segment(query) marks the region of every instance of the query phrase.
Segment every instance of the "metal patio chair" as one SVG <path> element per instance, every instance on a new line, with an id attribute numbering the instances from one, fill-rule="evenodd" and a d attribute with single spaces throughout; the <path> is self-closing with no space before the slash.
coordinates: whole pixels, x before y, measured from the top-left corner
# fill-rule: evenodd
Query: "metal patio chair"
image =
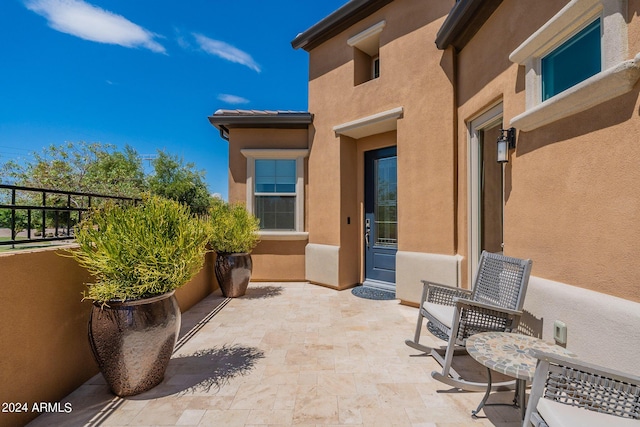
<path id="1" fill-rule="evenodd" d="M 423 290 L 414 339 L 404 341 L 408 346 L 430 354 L 443 366 L 442 372 L 432 371 L 432 377 L 455 388 L 471 391 L 485 391 L 488 384 L 464 380 L 452 367 L 453 355 L 463 351 L 467 337 L 480 332 L 495 331 L 512 332 L 518 327 L 532 265 L 531 259 L 524 260 L 482 251 L 472 291 L 438 284 L 423 280 Z M 419 343 L 424 317 L 428 320 L 427 327 L 432 334 L 448 342 L 447 346 L 436 348 L 428 347 Z M 504 386 L 514 387 L 515 381 L 493 383 L 492 390 Z"/>
<path id="2" fill-rule="evenodd" d="M 573 425 L 583 427 L 605 426 L 609 427 L 640 426 L 640 377 L 619 372 L 603 367 L 586 363 L 577 359 L 568 358 L 534 350 L 532 355 L 538 359 L 536 371 L 532 385 L 523 427 L 551 427 Z"/>

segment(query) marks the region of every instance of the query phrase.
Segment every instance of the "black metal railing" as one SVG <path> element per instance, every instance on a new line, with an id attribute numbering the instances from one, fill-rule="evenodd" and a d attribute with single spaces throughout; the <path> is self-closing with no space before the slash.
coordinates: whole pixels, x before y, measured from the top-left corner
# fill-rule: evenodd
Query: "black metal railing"
<path id="1" fill-rule="evenodd" d="M 73 226 L 81 221 L 83 213 L 106 200 L 116 200 L 117 202 L 137 204 L 141 199 L 98 194 L 0 184 L 0 229 L 9 229 L 9 240 L 0 239 L 0 246 L 12 245 L 36 242 L 47 242 L 73 239 Z"/>

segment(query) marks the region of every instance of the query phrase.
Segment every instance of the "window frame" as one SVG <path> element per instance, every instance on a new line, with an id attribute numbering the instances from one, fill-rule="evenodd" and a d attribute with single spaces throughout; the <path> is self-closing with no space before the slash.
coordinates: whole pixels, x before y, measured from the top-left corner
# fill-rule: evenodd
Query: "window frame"
<path id="1" fill-rule="evenodd" d="M 351 37 L 347 41 L 347 45 L 354 49 L 354 85 L 357 86 L 380 77 L 380 36 L 387 23 L 383 20 Z M 374 69 L 376 61 L 378 65 L 378 76 L 375 76 Z M 366 73 L 367 77 L 362 73 Z"/>
<path id="2" fill-rule="evenodd" d="M 284 159 L 280 158 L 276 159 L 254 158 L 254 167 L 257 171 L 256 163 L 260 161 L 290 161 L 295 162 L 293 179 L 294 178 L 296 182 L 293 191 L 274 191 L 262 191 L 257 191 L 258 182 L 254 182 L 253 200 L 254 214 L 257 217 L 258 209 L 258 199 L 261 197 L 281 197 L 294 198 L 294 205 L 297 198 L 297 194 L 296 190 L 297 184 L 297 163 L 295 159 Z M 261 228 L 261 230 L 268 231 L 296 231 L 297 209 L 294 208 L 293 215 L 294 213 L 293 229 L 281 228 Z M 257 172 L 253 174 L 257 181 L 258 174 Z M 277 186 L 277 181 L 274 186 Z"/>
<path id="3" fill-rule="evenodd" d="M 379 55 L 375 55 L 377 56 L 372 57 L 371 66 L 371 79 L 375 79 L 379 78 L 380 74 L 380 64 Z"/>
<path id="4" fill-rule="evenodd" d="M 540 94 L 542 102 L 553 97 L 591 77 L 590 76 L 581 80 L 562 90 L 553 90 L 553 95 L 545 97 L 545 62 L 555 55 L 557 56 L 561 51 L 565 51 L 572 45 L 585 38 L 588 33 L 582 33 L 597 22 L 598 36 L 598 49 L 597 53 L 599 65 L 599 70 L 595 73 L 592 76 L 602 71 L 603 69 L 602 50 L 602 20 L 601 16 L 597 16 L 594 20 L 589 21 L 567 38 L 561 42 L 558 46 L 548 52 L 544 55 L 540 57 Z M 548 71 L 554 73 L 558 73 L 559 70 L 555 69 Z M 590 31 L 594 31 L 596 27 L 590 29 Z M 582 52 L 585 56 L 589 53 Z"/>
<path id="5" fill-rule="evenodd" d="M 281 193 L 255 193 L 255 179 L 256 175 L 255 166 L 255 161 L 260 159 L 275 160 L 296 160 L 295 208 L 295 227 L 293 231 L 285 230 L 278 230 L 260 229 L 260 235 L 263 240 L 275 239 L 284 240 L 289 240 L 304 239 L 308 237 L 304 227 L 304 218 L 305 214 L 304 207 L 305 203 L 304 192 L 305 160 L 309 153 L 309 149 L 241 149 L 241 153 L 247 160 L 246 189 L 246 206 L 248 211 L 255 214 L 255 197 L 259 194 L 273 196 Z M 294 193 L 286 193 L 289 197 Z"/>
<path id="6" fill-rule="evenodd" d="M 628 59 L 627 0 L 572 0 L 509 55 L 509 60 L 525 67 L 525 111 L 511 119 L 510 125 L 524 131 L 530 131 L 558 120 L 572 116 L 630 91 L 640 76 L 640 57 Z M 595 20 L 599 17 L 601 24 L 601 72 L 543 101 L 542 96 L 541 59 Z"/>

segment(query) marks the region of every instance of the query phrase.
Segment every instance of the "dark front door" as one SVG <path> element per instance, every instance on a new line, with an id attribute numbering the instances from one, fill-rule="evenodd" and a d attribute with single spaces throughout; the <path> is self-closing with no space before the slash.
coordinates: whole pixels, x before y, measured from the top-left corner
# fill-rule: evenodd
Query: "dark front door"
<path id="1" fill-rule="evenodd" d="M 397 242 L 397 151 L 396 146 L 365 152 L 365 243 L 365 285 L 393 290 L 395 289 L 395 274 Z"/>

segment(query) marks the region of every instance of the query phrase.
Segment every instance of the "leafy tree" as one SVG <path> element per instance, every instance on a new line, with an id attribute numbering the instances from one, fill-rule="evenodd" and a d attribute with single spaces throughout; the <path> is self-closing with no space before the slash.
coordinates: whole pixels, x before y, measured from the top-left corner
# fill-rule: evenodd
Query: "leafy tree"
<path id="1" fill-rule="evenodd" d="M 111 144 L 77 142 L 70 142 L 59 145 L 52 145 L 39 152 L 33 152 L 33 160 L 22 165 L 12 160 L 0 166 L 0 177 L 7 181 L 21 186 L 139 198 L 142 194 L 150 191 L 156 194 L 188 205 L 194 214 L 205 214 L 210 204 L 210 196 L 204 180 L 204 172 L 196 170 L 193 163 L 184 164 L 181 159 L 161 151 L 154 161 L 154 175 L 145 176 L 141 158 L 134 148 L 127 146 L 120 152 Z M 76 216 L 62 212 L 56 215 L 50 211 L 46 216 L 47 227 L 52 227 L 56 220 L 62 224 L 75 225 Z M 16 203 L 24 205 L 38 205 L 42 202 L 39 194 L 19 191 Z M 16 232 L 27 228 L 26 211 L 16 211 Z M 66 206 L 68 198 L 61 196 L 48 195 L 47 206 Z M 0 211 L 0 227 L 10 227 L 11 215 Z M 75 207 L 87 207 L 88 197 L 74 197 L 71 201 Z M 40 227 L 42 216 L 35 211 L 32 217 L 32 227 Z M 0 198 L 7 196 L 0 194 Z"/>
<path id="2" fill-rule="evenodd" d="M 21 210 L 17 210 L 15 216 L 15 229 L 17 233 L 27 228 L 28 220 L 26 212 Z M 11 224 L 11 218 L 12 214 L 10 209 L 0 209 L 0 227 L 6 228 L 10 228 Z"/>
<path id="3" fill-rule="evenodd" d="M 0 167 L 0 174 L 4 179 L 21 186 L 80 192 L 86 192 L 128 197 L 139 197 L 147 188 L 141 158 L 134 149 L 128 146 L 122 151 L 116 151 L 114 146 L 108 144 L 80 142 L 76 143 L 69 142 L 61 145 L 52 145 L 39 152 L 32 153 L 33 160 L 22 165 L 11 160 Z M 48 212 L 46 216 L 47 227 L 52 227 L 57 222 L 61 225 L 73 225 L 76 221 L 77 217 L 66 212 Z M 42 196 L 38 193 L 19 191 L 15 202 L 24 205 L 40 205 Z M 27 212 L 23 210 L 16 210 L 16 231 L 27 229 Z M 63 196 L 48 195 L 47 206 L 66 206 L 67 198 Z M 0 227 L 10 228 L 11 220 L 11 213 L 1 213 L 0 218 Z M 32 227 L 42 227 L 42 214 L 34 209 L 32 217 Z M 71 203 L 76 207 L 87 207 L 88 197 L 73 197 Z"/>
<path id="4" fill-rule="evenodd" d="M 159 151 L 157 157 L 153 162 L 154 174 L 150 176 L 148 180 L 150 191 L 155 194 L 180 202 L 190 207 L 193 214 L 205 214 L 211 202 L 211 197 L 204 179 L 204 172 L 195 170 L 195 165 L 191 163 L 184 164 L 182 160 L 176 156 L 168 154 L 163 151 Z"/>
<path id="5" fill-rule="evenodd" d="M 88 167 L 86 179 L 87 185 L 95 192 L 102 194 L 106 194 L 130 197 L 140 197 L 147 187 L 141 159 L 136 150 L 129 146 L 125 146 L 124 151 L 116 151 L 112 152 L 104 151 L 97 153 L 97 159 Z"/>
<path id="6" fill-rule="evenodd" d="M 1 174 L 10 179 L 18 185 L 70 191 L 99 193 L 120 196 L 137 197 L 146 189 L 141 158 L 133 148 L 126 146 L 124 152 L 115 151 L 115 146 L 108 144 L 80 142 L 76 143 L 71 142 L 61 145 L 52 145 L 44 149 L 41 153 L 37 152 L 32 153 L 34 160 L 23 165 L 13 161 L 6 162 L 0 169 Z"/>

